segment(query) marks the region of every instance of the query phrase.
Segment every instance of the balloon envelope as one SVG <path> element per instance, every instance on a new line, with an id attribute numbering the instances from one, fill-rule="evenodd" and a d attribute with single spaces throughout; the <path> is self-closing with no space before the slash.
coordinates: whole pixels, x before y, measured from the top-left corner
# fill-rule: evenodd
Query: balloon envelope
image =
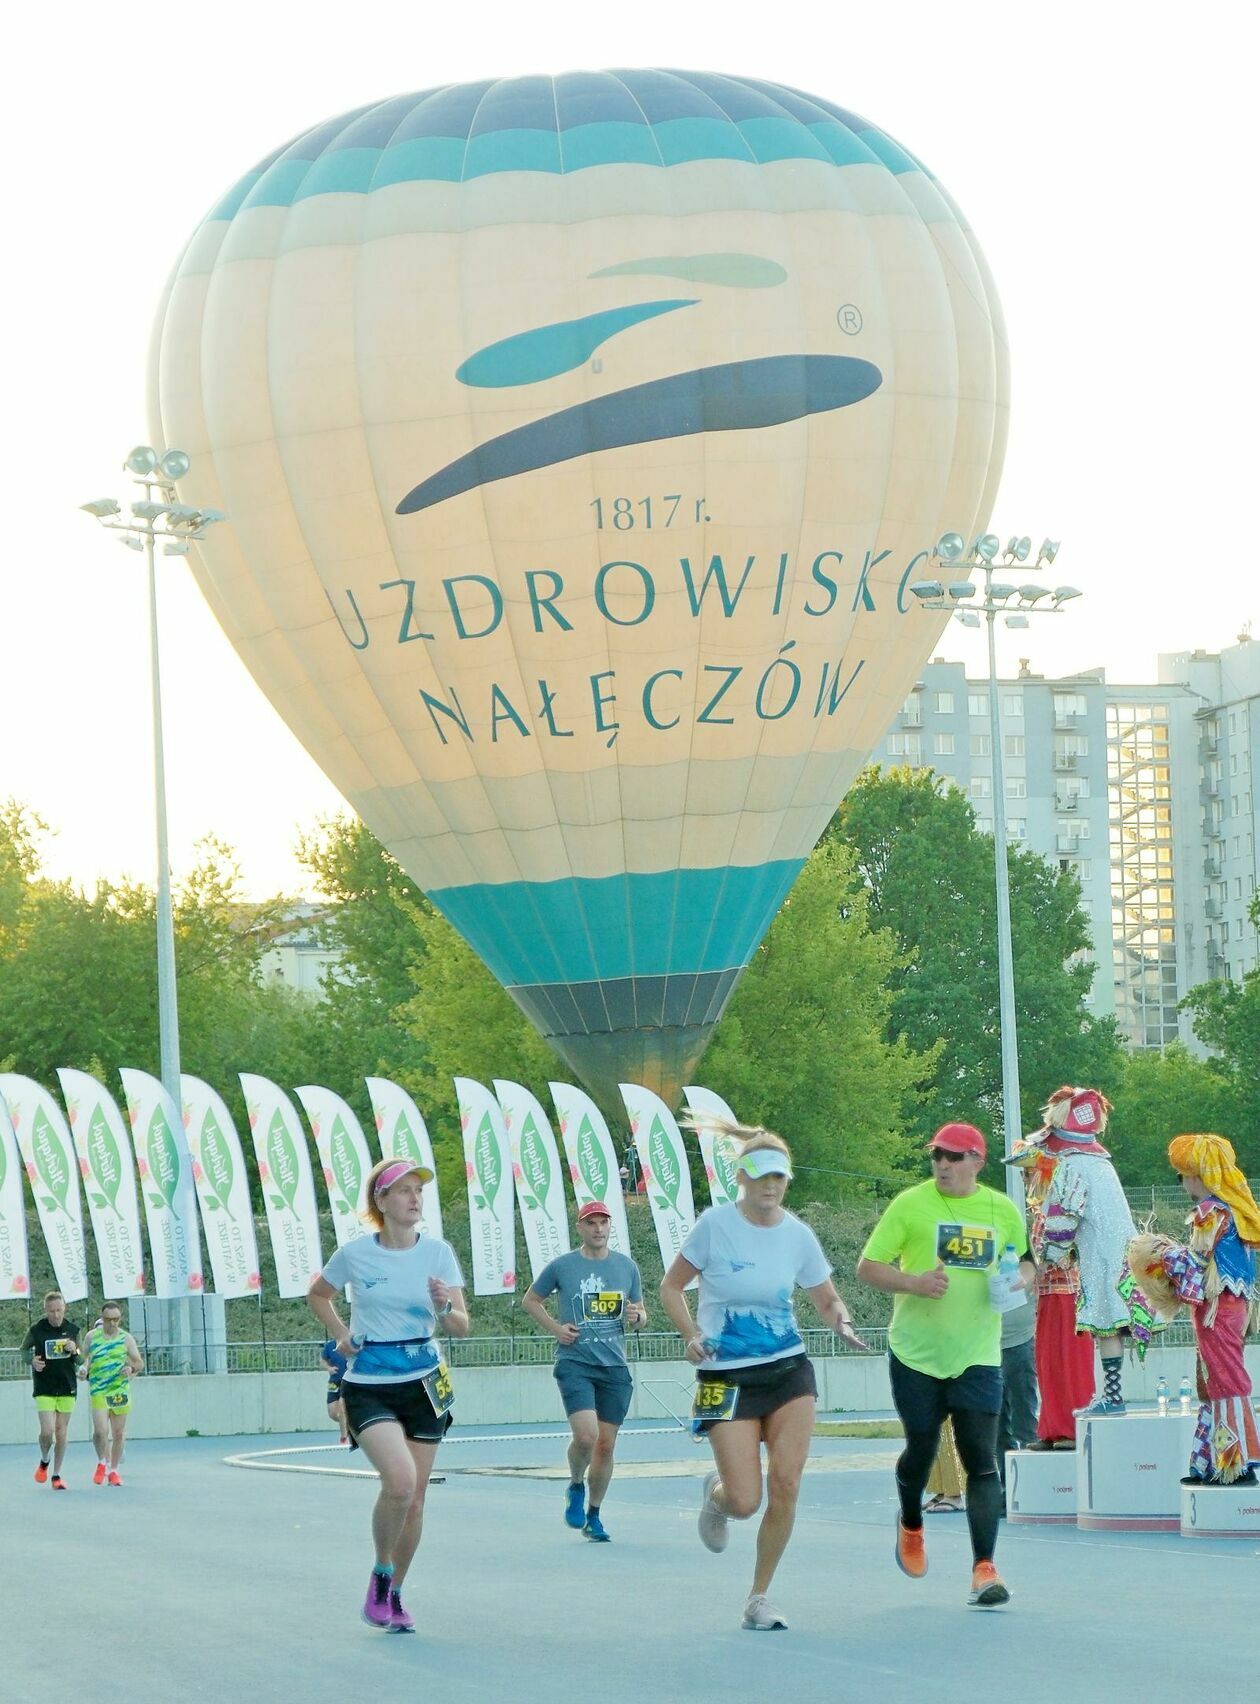
<path id="1" fill-rule="evenodd" d="M 198 548 L 198 580 L 262 689 L 354 807 L 589 1085 L 642 1082 L 674 1100 L 747 963 L 849 781 L 888 725 L 941 627 L 905 590 L 946 527 L 974 537 L 987 521 L 1005 438 L 1006 362 L 999 310 L 984 262 L 959 211 L 925 167 L 875 126 L 825 101 L 754 79 L 640 70 L 486 82 L 401 96 L 317 126 L 247 173 L 195 231 L 167 289 L 150 367 L 154 439 L 193 458 L 179 495 L 229 513 Z"/>

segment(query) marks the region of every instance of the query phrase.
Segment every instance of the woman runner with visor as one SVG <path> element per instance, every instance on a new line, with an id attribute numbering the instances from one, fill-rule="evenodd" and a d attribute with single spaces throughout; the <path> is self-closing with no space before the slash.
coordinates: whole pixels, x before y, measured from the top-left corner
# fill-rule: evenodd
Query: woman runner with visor
<path id="1" fill-rule="evenodd" d="M 348 1365 L 341 1385 L 349 1433 L 381 1477 L 372 1519 L 375 1560 L 362 1612 L 362 1619 L 388 1633 L 410 1633 L 415 1625 L 402 1604 L 401 1589 L 421 1536 L 425 1493 L 441 1439 L 452 1421 L 450 1378 L 431 1338 L 440 1321 L 444 1331 L 462 1338 L 469 1330 L 462 1276 L 454 1251 L 447 1242 L 420 1234 L 423 1188 L 434 1176 L 429 1169 L 398 1158 L 379 1162 L 368 1175 L 363 1216 L 375 1231 L 340 1247 L 308 1288 L 308 1303 Z M 332 1302 L 338 1291 L 349 1285 L 352 1319 L 348 1330 Z"/>
<path id="2" fill-rule="evenodd" d="M 684 1339 L 687 1359 L 698 1367 L 694 1425 L 709 1437 L 717 1468 L 705 1479 L 698 1532 L 705 1546 L 716 1553 L 727 1547 L 728 1521 L 751 1518 L 762 1503 L 761 1444 L 767 1449 L 766 1508 L 758 1532 L 753 1582 L 741 1622 L 746 1630 L 782 1630 L 788 1624 L 766 1595 L 792 1531 L 800 1482 L 813 1432 L 817 1386 L 793 1311 L 793 1293 L 799 1285 L 810 1296 L 823 1322 L 853 1348 L 865 1348 L 831 1279 L 831 1268 L 813 1231 L 781 1204 L 792 1174 L 789 1146 L 776 1134 L 711 1118 L 695 1118 L 688 1124 L 742 1144 L 736 1167 L 739 1185 L 738 1201 L 704 1211 L 660 1285 L 665 1312 Z M 693 1322 L 684 1290 L 699 1277 L 698 1320 Z"/>

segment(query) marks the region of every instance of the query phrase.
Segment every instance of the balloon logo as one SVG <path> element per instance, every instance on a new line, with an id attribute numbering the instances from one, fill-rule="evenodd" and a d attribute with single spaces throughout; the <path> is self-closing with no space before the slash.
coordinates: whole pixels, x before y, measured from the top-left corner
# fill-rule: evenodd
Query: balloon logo
<path id="1" fill-rule="evenodd" d="M 672 1101 L 838 799 L 903 700 L 940 627 L 905 591 L 936 536 L 986 524 L 1004 447 L 1007 379 L 1001 316 L 984 261 L 958 209 L 926 168 L 878 128 L 827 102 L 758 80 L 642 70 L 477 83 L 402 96 L 318 126 L 249 172 L 193 234 L 162 301 L 151 374 L 154 441 L 190 451 L 187 495 L 230 516 L 199 549 L 198 581 L 256 680 L 348 800 L 593 1090 L 637 1080 Z"/>

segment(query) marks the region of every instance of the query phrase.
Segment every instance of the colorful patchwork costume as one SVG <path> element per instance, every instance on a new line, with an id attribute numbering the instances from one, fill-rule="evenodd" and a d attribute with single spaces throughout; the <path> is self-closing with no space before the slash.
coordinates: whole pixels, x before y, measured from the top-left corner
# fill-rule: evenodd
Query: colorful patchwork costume
<path id="1" fill-rule="evenodd" d="M 1041 1259 L 1061 1272 L 1075 1265 L 1078 1284 L 1075 1306 L 1075 1331 L 1103 1341 L 1104 1389 L 1089 1407 L 1090 1414 L 1124 1414 L 1118 1343 L 1108 1355 L 1106 1340 L 1128 1335 L 1144 1357 L 1157 1321 L 1128 1268 L 1125 1252 L 1136 1231 L 1133 1218 L 1108 1150 L 1097 1139 L 1105 1132 L 1111 1104 L 1094 1089 L 1065 1086 L 1054 1093 L 1043 1110 L 1046 1125 L 1017 1142 L 1006 1163 L 1027 1166 L 1054 1161 L 1042 1202 Z"/>
<path id="2" fill-rule="evenodd" d="M 1252 1401 L 1252 1384 L 1244 1363 L 1245 1338 L 1258 1316 L 1257 1251 L 1260 1246 L 1260 1211 L 1236 1163 L 1233 1148 L 1223 1137 L 1204 1134 L 1179 1136 L 1169 1146 L 1169 1160 L 1182 1177 L 1202 1184 L 1188 1222 L 1187 1245 L 1150 1232 L 1134 1240 L 1130 1250 L 1130 1268 L 1165 1313 L 1172 1314 L 1183 1304 L 1192 1311 L 1198 1354 L 1197 1382 L 1200 1407 L 1189 1467 L 1189 1478 L 1224 1485 L 1252 1475 L 1260 1460 L 1260 1434 Z"/>

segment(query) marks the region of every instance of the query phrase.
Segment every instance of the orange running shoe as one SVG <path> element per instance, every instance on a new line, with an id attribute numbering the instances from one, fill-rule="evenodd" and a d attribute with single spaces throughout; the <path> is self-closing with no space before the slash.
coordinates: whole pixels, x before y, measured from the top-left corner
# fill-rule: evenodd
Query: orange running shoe
<path id="1" fill-rule="evenodd" d="M 55 1491 L 63 1491 L 68 1489 L 60 1474 L 53 1474 L 51 1482 L 51 1488 Z"/>
<path id="2" fill-rule="evenodd" d="M 48 1462 L 41 1460 L 36 1469 L 34 1475 L 35 1482 L 42 1484 L 47 1481 L 49 1473 L 49 1466 Z"/>
<path id="3" fill-rule="evenodd" d="M 928 1566 L 923 1529 L 906 1529 L 898 1514 L 895 1553 L 895 1559 L 902 1572 L 912 1579 L 920 1579 L 926 1574 Z"/>
<path id="4" fill-rule="evenodd" d="M 98 1485 L 104 1484 L 107 1470 L 105 1462 L 98 1462 L 98 1463 L 93 1475 L 93 1484 Z"/>
<path id="5" fill-rule="evenodd" d="M 1009 1603 L 1011 1594 L 997 1572 L 992 1562 L 978 1562 L 973 1568 L 971 1588 L 968 1598 L 968 1604 L 977 1607 L 992 1608 Z"/>
<path id="6" fill-rule="evenodd" d="M 117 1471 L 110 1471 L 108 1478 L 109 1485 L 121 1487 L 123 1484 L 123 1480 Z"/>

